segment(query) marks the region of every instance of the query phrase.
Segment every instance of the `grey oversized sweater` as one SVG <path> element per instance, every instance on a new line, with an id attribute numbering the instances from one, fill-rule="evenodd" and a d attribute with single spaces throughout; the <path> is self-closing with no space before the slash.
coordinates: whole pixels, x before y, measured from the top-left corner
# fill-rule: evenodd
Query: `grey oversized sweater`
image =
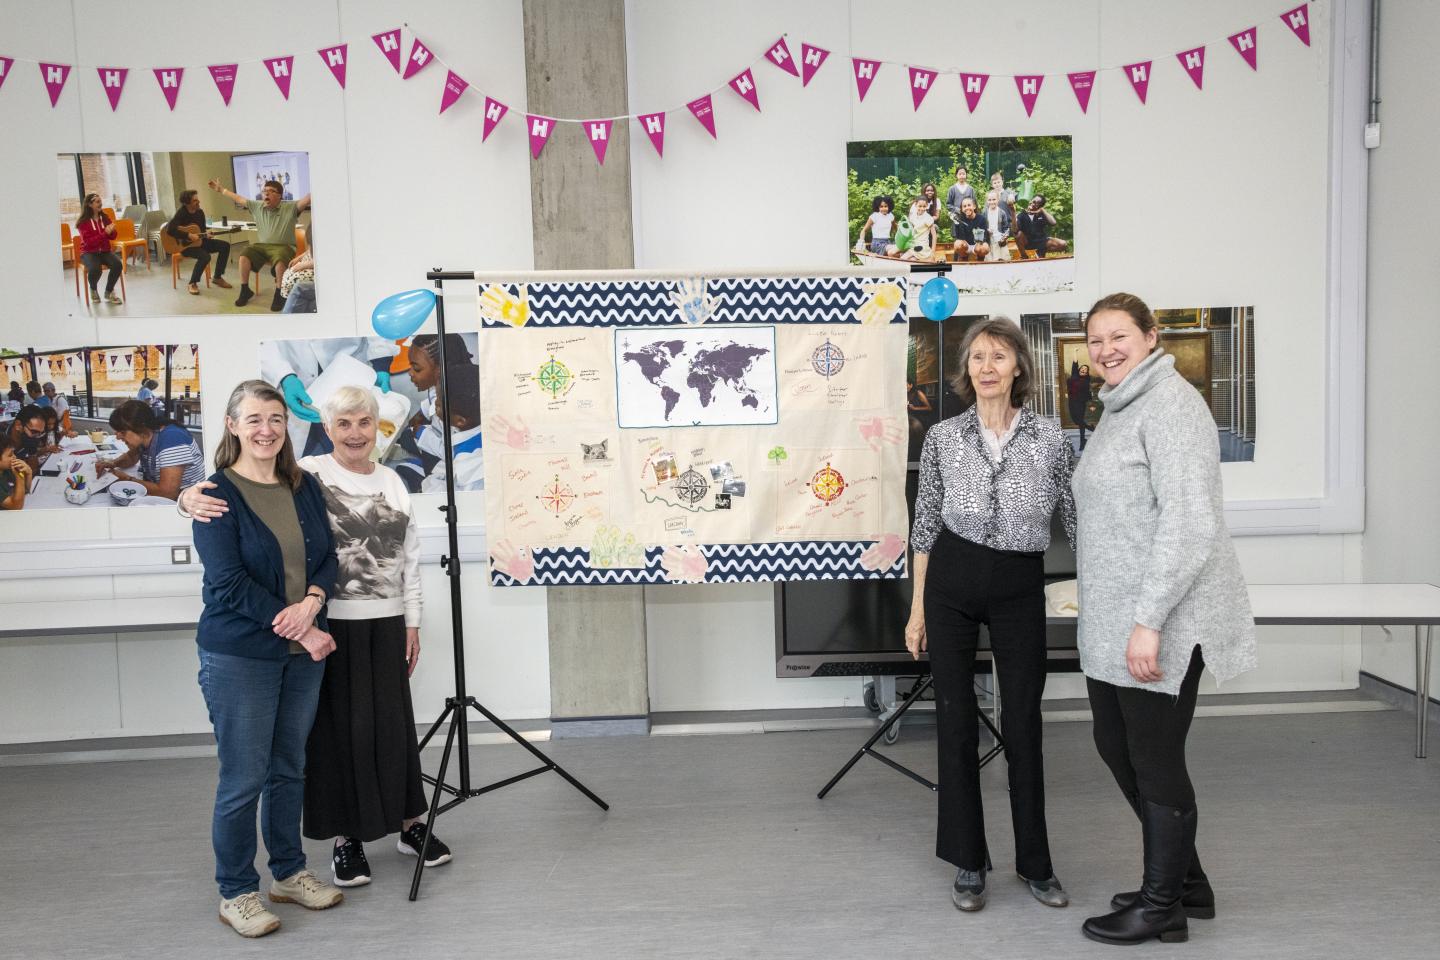
<path id="1" fill-rule="evenodd" d="M 1105 411 L 1071 480 L 1077 510 L 1078 640 L 1084 675 L 1114 685 L 1177 694 L 1195 644 L 1201 645 L 1205 663 L 1220 683 L 1256 666 L 1255 632 L 1246 585 L 1224 521 L 1217 428 L 1201 395 L 1174 370 L 1174 358 L 1157 349 L 1115 386 L 1099 390 Z M 1129 674 L 1125 656 L 1130 633 L 1136 623 L 1159 630 L 1161 682 L 1141 684 Z"/>

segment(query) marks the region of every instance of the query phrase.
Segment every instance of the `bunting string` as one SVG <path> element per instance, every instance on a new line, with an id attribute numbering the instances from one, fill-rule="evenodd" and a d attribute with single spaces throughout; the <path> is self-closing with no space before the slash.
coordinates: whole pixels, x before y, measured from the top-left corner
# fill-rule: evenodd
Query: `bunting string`
<path id="1" fill-rule="evenodd" d="M 667 116 L 688 113 L 716 140 L 715 96 L 727 89 L 759 113 L 762 109 L 757 69 L 765 62 L 807 85 L 832 54 L 827 49 L 802 41 L 797 57 L 785 32 L 733 76 L 685 102 L 659 110 L 586 118 L 549 116 L 530 112 L 528 107 L 514 108 L 489 93 L 484 93 L 482 143 L 509 114 L 523 115 L 532 155 L 537 159 L 558 124 L 581 124 L 598 163 L 603 164 L 615 123 L 639 123 L 657 154 L 662 157 Z M 1082 113 L 1087 111 L 1099 75 L 1119 72 L 1124 76 L 1142 105 L 1146 104 L 1156 59 L 1087 67 L 1073 71 L 982 73 L 972 67 L 928 67 L 900 61 L 850 56 L 857 99 L 863 102 L 882 67 L 903 67 L 910 88 L 912 109 L 918 112 L 929 92 L 946 76 L 958 77 L 969 113 L 974 113 L 993 78 L 1011 78 L 1027 117 L 1031 116 L 1047 80 L 1064 76 Z M 403 81 L 409 81 L 436 63 L 445 70 L 438 112 L 443 115 L 475 87 L 406 24 L 370 36 L 375 47 Z M 297 59 L 293 53 L 204 65 L 226 107 L 231 105 L 241 66 L 261 65 L 283 100 L 289 100 Z M 1196 89 L 1203 91 L 1207 49 L 1227 43 L 1252 71 L 1258 71 L 1258 23 L 1172 54 Z M 37 65 L 52 107 L 57 107 L 75 65 L 0 55 L 0 95 L 17 64 Z M 95 70 L 111 111 L 118 111 L 129 76 L 136 71 L 124 66 L 86 66 Z M 194 74 L 194 65 L 149 67 L 170 110 L 174 111 L 187 70 Z M 315 51 L 342 91 L 346 88 L 349 43 L 341 41 Z M 1300 3 L 1277 16 L 1299 42 L 1310 47 L 1310 3 Z M 403 53 L 406 32 L 410 41 L 408 54 Z"/>

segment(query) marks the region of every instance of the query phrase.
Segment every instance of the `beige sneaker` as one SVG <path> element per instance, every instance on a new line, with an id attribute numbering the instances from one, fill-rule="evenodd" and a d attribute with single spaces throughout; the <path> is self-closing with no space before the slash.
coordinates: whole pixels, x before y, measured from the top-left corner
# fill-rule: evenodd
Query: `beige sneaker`
<path id="1" fill-rule="evenodd" d="M 269 892 L 269 897 L 272 902 L 296 903 L 308 909 L 315 910 L 327 909 L 341 903 L 344 897 L 342 892 L 327 882 L 323 881 L 308 870 L 302 870 L 285 880 L 272 882 Z"/>
<path id="2" fill-rule="evenodd" d="M 222 899 L 220 906 L 219 919 L 242 936 L 250 938 L 260 937 L 273 932 L 281 926 L 279 918 L 265 907 L 258 893 L 253 891 L 231 899 Z"/>

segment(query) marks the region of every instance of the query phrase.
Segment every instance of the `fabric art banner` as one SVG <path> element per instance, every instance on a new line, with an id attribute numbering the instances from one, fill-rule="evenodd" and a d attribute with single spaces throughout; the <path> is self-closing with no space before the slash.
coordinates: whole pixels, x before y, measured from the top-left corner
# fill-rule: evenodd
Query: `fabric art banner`
<path id="1" fill-rule="evenodd" d="M 906 276 L 858 272 L 825 276 L 644 278 L 628 272 L 622 280 L 480 281 L 481 381 L 491 582 L 496 586 L 897 578 L 906 575 L 905 431 L 908 334 Z"/>

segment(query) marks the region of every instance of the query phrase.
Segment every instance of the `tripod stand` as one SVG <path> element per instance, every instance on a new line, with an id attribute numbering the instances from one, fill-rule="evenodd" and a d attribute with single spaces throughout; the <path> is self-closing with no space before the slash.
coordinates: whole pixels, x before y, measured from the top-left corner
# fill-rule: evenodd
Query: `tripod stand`
<path id="1" fill-rule="evenodd" d="M 851 757 L 819 792 L 816 798 L 823 799 L 863 756 L 869 755 L 933 791 L 938 791 L 938 785 L 895 760 L 872 748 L 901 719 L 904 714 L 933 684 L 933 674 L 926 673 L 923 680 L 915 684 L 905 700 L 860 748 Z M 979 758 L 979 768 L 982 768 L 1002 752 L 1005 746 L 998 729 L 984 710 L 978 710 L 978 716 L 993 737 L 993 747 Z"/>
<path id="2" fill-rule="evenodd" d="M 449 580 L 455 681 L 455 694 L 445 700 L 445 708 L 418 744 L 422 751 L 443 724 L 449 723 L 440 765 L 435 776 L 422 778 L 434 787 L 426 821 L 425 839 L 415 868 L 409 893 L 409 901 L 416 901 L 436 817 L 466 801 L 545 772 L 554 771 L 603 810 L 609 810 L 608 804 L 466 692 L 463 631 L 463 610 L 455 487 L 454 451 L 448 425 L 441 430 L 446 477 L 446 503 L 440 509 L 446 518 L 449 553 L 440 559 Z M 540 766 L 516 775 L 480 786 L 472 786 L 468 734 L 469 711 L 473 709 L 541 762 Z M 438 385 L 439 397 L 447 416 L 451 406 L 448 388 L 443 280 L 473 280 L 474 273 L 443 272 L 437 267 L 426 275 L 434 284 L 440 375 Z M 446 783 L 446 775 L 458 741 L 459 784 Z M 452 798 L 442 803 L 442 794 Z"/>

